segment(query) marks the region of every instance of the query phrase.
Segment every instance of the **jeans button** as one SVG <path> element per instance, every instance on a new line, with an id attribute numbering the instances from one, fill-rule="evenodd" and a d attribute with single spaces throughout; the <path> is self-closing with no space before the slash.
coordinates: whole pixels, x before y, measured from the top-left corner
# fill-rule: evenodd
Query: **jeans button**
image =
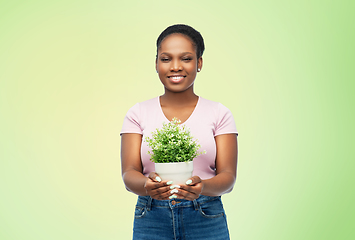
<path id="1" fill-rule="evenodd" d="M 175 200 L 172 200 L 171 203 L 173 205 L 177 204 L 176 203 Z"/>

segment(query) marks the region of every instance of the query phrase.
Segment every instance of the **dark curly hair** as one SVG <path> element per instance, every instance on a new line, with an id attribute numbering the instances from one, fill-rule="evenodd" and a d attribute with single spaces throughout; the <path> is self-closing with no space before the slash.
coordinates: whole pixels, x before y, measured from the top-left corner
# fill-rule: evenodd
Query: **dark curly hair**
<path id="1" fill-rule="evenodd" d="M 157 54 L 162 41 L 169 35 L 177 33 L 182 34 L 190 38 L 192 41 L 196 49 L 197 58 L 200 58 L 203 54 L 205 48 L 204 43 L 204 41 L 202 35 L 198 31 L 191 27 L 187 25 L 181 24 L 178 24 L 167 27 L 158 37 L 156 44 L 157 48 Z"/>

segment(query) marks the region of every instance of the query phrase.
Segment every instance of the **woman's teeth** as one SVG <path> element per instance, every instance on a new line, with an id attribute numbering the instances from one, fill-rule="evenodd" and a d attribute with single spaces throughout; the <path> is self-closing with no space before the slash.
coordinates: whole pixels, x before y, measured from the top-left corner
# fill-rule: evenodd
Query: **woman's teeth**
<path id="1" fill-rule="evenodd" d="M 183 76 L 179 76 L 175 77 L 169 77 L 173 80 L 179 80 L 183 78 Z"/>

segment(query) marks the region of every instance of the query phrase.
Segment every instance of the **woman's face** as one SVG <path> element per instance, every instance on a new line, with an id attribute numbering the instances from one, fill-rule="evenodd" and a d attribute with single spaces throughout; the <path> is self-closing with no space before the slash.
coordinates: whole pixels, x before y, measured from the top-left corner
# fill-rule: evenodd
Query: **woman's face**
<path id="1" fill-rule="evenodd" d="M 160 79 L 164 86 L 166 90 L 173 92 L 183 92 L 187 90 L 192 88 L 196 75 L 197 69 L 201 69 L 202 65 L 202 58 L 197 59 L 196 51 L 194 46 L 191 40 L 186 36 L 182 34 L 171 34 L 164 39 L 161 43 L 156 61 L 156 69 L 158 73 Z"/>

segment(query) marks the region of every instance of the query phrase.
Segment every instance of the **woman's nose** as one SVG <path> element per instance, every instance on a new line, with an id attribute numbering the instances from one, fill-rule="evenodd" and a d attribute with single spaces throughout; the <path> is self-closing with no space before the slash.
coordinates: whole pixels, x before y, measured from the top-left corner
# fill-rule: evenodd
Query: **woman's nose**
<path id="1" fill-rule="evenodd" d="M 171 71 L 178 71 L 182 70 L 182 66 L 179 61 L 175 61 L 177 60 L 173 61 L 172 60 Z"/>

